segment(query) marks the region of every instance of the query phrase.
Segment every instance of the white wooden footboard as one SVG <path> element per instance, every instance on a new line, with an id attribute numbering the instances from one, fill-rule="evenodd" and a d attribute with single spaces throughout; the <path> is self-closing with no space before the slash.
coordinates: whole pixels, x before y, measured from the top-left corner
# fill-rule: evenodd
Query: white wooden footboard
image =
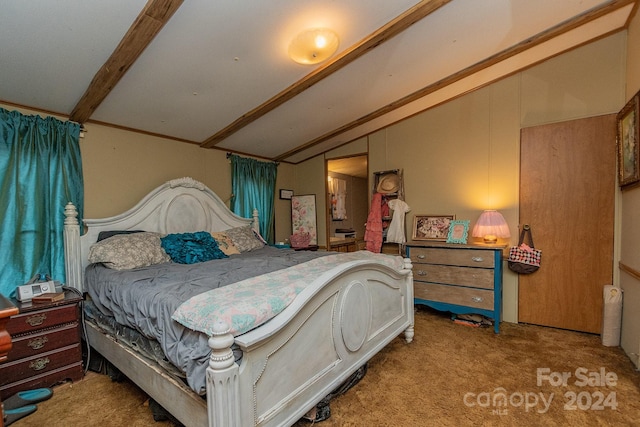
<path id="1" fill-rule="evenodd" d="M 243 351 L 241 366 L 234 363 L 230 348 L 233 338 L 223 325 L 218 325 L 219 335 L 210 339 L 212 358 L 207 374 L 207 386 L 209 421 L 212 427 L 276 426 L 292 424 L 403 331 L 409 343 L 413 337 L 413 287 L 408 259 L 404 270 L 399 273 L 382 265 L 359 261 L 347 263 L 320 277 L 296 298 L 288 308 L 266 324 L 234 339 Z"/>

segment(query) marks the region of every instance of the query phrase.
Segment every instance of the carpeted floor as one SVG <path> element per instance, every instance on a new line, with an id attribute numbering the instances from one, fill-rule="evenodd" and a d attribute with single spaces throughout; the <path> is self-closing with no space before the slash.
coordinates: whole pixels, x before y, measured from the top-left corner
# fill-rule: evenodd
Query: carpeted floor
<path id="1" fill-rule="evenodd" d="M 640 374 L 621 349 L 601 346 L 600 336 L 529 325 L 502 323 L 500 334 L 495 335 L 492 328 L 474 328 L 453 323 L 447 315 L 424 308 L 418 308 L 416 314 L 415 340 L 408 345 L 399 337 L 371 360 L 366 376 L 351 390 L 331 402 L 331 418 L 318 424 L 324 427 L 386 426 L 565 426 L 640 426 Z M 146 396 L 131 383 L 113 383 L 107 376 L 89 373 L 83 381 L 56 387 L 53 398 L 40 404 L 37 412 L 13 424 L 17 427 L 64 426 L 174 426 L 169 422 L 155 423 L 146 402 Z M 299 421 L 295 427 L 311 426 L 307 421 Z"/>

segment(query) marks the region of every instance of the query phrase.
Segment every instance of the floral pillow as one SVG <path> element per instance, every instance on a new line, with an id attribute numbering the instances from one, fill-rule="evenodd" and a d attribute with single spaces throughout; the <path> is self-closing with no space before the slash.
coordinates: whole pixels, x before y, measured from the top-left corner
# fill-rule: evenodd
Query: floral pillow
<path id="1" fill-rule="evenodd" d="M 108 238 L 94 244 L 90 248 L 88 259 L 90 263 L 102 263 L 107 267 L 117 270 L 124 270 L 144 267 L 152 265 L 171 261 L 171 259 L 161 246 L 160 234 L 149 232 L 143 232 L 132 234 L 119 234 Z"/>
<path id="2" fill-rule="evenodd" d="M 265 244 L 259 239 L 258 239 L 252 228 L 249 226 L 245 226 L 241 227 L 238 227 L 227 230 L 225 232 L 230 238 L 235 246 L 241 253 L 250 251 L 262 248 Z"/>
<path id="3" fill-rule="evenodd" d="M 213 238 L 217 241 L 219 247 L 226 255 L 230 255 L 239 254 L 240 252 L 231 239 L 225 232 L 212 232 L 211 234 Z"/>

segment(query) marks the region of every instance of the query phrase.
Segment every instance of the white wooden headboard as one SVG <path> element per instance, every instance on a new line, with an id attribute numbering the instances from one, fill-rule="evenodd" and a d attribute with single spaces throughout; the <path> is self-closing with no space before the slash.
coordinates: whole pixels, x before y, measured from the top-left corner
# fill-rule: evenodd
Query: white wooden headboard
<path id="1" fill-rule="evenodd" d="M 132 208 L 120 214 L 107 218 L 82 220 L 86 230 L 86 234 L 80 235 L 80 227 L 77 217 L 77 208 L 70 202 L 65 208 L 64 238 L 65 254 L 66 286 L 71 286 L 83 291 L 83 281 L 84 271 L 88 263 L 89 247 L 96 242 L 100 231 L 131 230 L 152 231 L 162 233 L 179 233 L 203 231 L 214 232 L 241 226 L 251 225 L 253 229 L 259 232 L 258 212 L 254 210 L 252 219 L 242 218 L 229 210 L 220 197 L 202 183 L 191 178 L 187 177 L 169 181 L 153 190 Z"/>

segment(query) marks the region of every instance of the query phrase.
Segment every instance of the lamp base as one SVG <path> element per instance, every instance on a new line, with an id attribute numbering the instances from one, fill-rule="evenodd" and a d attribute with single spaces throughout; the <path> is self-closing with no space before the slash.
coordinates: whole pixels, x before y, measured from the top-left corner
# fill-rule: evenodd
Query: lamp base
<path id="1" fill-rule="evenodd" d="M 493 244 L 497 243 L 497 236 L 493 235 L 487 235 L 482 239 L 484 239 L 484 243 L 489 244 Z"/>

